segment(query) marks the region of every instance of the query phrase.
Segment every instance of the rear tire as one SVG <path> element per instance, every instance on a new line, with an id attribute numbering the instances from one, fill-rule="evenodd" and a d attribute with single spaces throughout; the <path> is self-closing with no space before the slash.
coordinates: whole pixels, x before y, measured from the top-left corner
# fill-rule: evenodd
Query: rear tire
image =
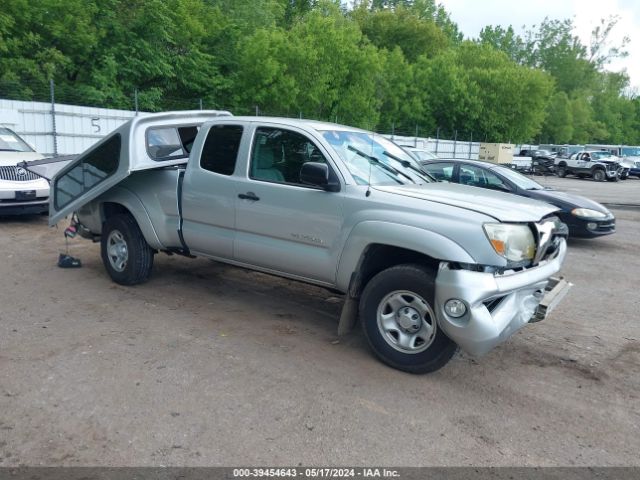
<path id="1" fill-rule="evenodd" d="M 153 268 L 154 251 L 147 243 L 135 219 L 129 214 L 121 214 L 110 218 L 104 223 L 101 239 L 101 254 L 104 266 L 114 282 L 123 285 L 133 285 L 145 282 L 149 277 Z"/>
<path id="2" fill-rule="evenodd" d="M 399 370 L 418 374 L 432 372 L 441 368 L 450 360 L 457 350 L 457 346 L 438 326 L 435 313 L 435 271 L 422 265 L 405 264 L 388 268 L 374 276 L 367 284 L 361 297 L 359 309 L 364 333 L 373 352 L 384 363 Z"/>

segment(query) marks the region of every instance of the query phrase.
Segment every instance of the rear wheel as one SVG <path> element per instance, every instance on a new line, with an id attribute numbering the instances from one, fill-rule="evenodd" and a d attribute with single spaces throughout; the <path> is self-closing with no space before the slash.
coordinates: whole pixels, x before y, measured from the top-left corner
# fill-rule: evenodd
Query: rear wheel
<path id="1" fill-rule="evenodd" d="M 592 174 L 593 179 L 598 182 L 601 182 L 606 180 L 606 175 L 604 170 L 599 168 L 593 171 Z"/>
<path id="2" fill-rule="evenodd" d="M 360 301 L 360 315 L 365 335 L 371 348 L 377 357 L 385 363 L 397 369 L 412 373 L 427 373 L 440 369 L 450 360 L 457 350 L 457 345 L 446 336 L 438 326 L 434 310 L 435 284 L 435 274 L 433 270 L 420 265 L 406 264 L 389 268 L 379 273 L 370 280 L 365 288 Z"/>
<path id="3" fill-rule="evenodd" d="M 565 164 L 559 164 L 556 171 L 558 177 L 562 178 L 566 177 L 567 173 L 566 166 Z"/>
<path id="4" fill-rule="evenodd" d="M 111 217 L 104 223 L 101 239 L 101 254 L 104 265 L 112 280 L 122 285 L 132 285 L 145 282 L 150 276 L 153 264 L 154 252 L 147 243 L 134 218 L 128 213 Z"/>

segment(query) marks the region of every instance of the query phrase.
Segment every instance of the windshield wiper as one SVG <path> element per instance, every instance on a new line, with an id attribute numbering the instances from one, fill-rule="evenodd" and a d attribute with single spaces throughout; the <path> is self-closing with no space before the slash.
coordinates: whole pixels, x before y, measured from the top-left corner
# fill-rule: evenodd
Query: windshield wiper
<path id="1" fill-rule="evenodd" d="M 428 176 L 431 180 L 437 181 L 432 176 L 420 169 L 415 166 L 413 162 L 406 160 L 404 160 L 384 150 L 383 154 L 396 161 L 400 163 L 403 167 L 408 168 L 416 172 L 421 176 Z"/>
<path id="2" fill-rule="evenodd" d="M 7 151 L 16 152 L 20 152 L 21 150 L 9 148 L 0 148 L 0 151 Z"/>
<path id="3" fill-rule="evenodd" d="M 380 166 L 385 170 L 389 172 L 398 176 L 403 176 L 413 183 L 415 183 L 413 179 L 409 176 L 403 172 L 383 162 L 376 157 L 369 155 L 350 145 L 346 148 L 352 151 L 362 157 L 366 159 L 370 162 Z M 402 185 L 404 183 L 394 177 L 390 177 Z"/>

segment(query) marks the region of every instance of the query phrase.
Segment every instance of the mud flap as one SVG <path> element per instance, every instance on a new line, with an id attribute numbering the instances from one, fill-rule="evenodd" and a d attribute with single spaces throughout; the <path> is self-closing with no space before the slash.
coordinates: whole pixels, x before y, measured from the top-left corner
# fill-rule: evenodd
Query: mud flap
<path id="1" fill-rule="evenodd" d="M 338 326 L 338 336 L 342 336 L 346 335 L 352 331 L 357 321 L 358 313 L 358 299 L 353 298 L 349 295 L 347 295 L 344 302 Z"/>

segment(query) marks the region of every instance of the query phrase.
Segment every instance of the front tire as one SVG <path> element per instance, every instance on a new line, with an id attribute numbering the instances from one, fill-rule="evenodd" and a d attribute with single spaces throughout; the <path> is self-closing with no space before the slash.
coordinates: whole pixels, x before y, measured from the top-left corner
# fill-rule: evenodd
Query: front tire
<path id="1" fill-rule="evenodd" d="M 598 182 L 602 182 L 606 180 L 606 175 L 604 170 L 600 169 L 597 169 L 593 171 L 592 176 L 594 180 Z"/>
<path id="2" fill-rule="evenodd" d="M 105 267 L 112 280 L 121 285 L 133 285 L 145 282 L 151 274 L 154 256 L 154 252 L 147 243 L 135 219 L 128 213 L 111 217 L 104 223 L 101 239 L 101 256 Z"/>
<path id="3" fill-rule="evenodd" d="M 450 360 L 457 350 L 457 346 L 438 326 L 435 313 L 435 271 L 421 265 L 405 264 L 389 268 L 375 275 L 367 284 L 361 297 L 359 310 L 364 333 L 373 352 L 384 363 L 394 368 L 415 374 L 432 372 L 441 368 Z"/>
<path id="4" fill-rule="evenodd" d="M 559 164 L 556 171 L 558 177 L 562 178 L 566 177 L 567 174 L 566 165 L 562 164 Z"/>

